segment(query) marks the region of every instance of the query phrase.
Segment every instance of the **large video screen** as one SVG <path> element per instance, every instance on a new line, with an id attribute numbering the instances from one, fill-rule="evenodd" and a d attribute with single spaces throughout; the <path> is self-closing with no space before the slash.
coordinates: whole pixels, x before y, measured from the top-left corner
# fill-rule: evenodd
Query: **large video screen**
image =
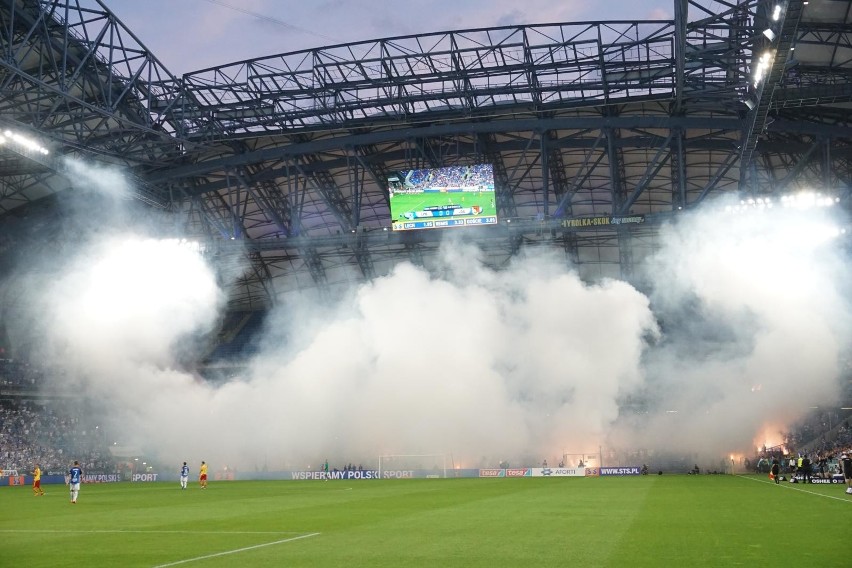
<path id="1" fill-rule="evenodd" d="M 398 171 L 388 175 L 392 230 L 397 231 L 497 224 L 493 167 L 492 163 L 440 168 Z"/>

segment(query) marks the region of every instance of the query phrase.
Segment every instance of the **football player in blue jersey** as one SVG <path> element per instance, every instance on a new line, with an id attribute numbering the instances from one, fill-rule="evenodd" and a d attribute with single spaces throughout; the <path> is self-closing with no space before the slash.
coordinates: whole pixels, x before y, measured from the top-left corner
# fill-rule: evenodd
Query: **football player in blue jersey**
<path id="1" fill-rule="evenodd" d="M 180 480 L 181 488 L 186 490 L 188 481 L 189 469 L 187 462 L 183 462 L 180 472 Z"/>
<path id="2" fill-rule="evenodd" d="M 83 472 L 78 461 L 74 461 L 73 465 L 70 469 L 68 475 L 71 503 L 76 504 L 83 476 Z"/>

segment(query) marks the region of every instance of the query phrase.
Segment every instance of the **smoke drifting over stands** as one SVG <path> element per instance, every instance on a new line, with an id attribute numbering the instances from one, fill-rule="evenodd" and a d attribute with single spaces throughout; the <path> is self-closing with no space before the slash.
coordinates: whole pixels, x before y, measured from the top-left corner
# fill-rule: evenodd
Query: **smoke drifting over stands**
<path id="1" fill-rule="evenodd" d="M 242 469 L 306 467 L 329 457 L 358 464 L 385 454 L 447 454 L 461 467 L 492 466 L 505 460 L 515 463 L 605 448 L 637 448 L 719 455 L 782 442 L 780 435 L 815 406 L 836 402 L 850 335 L 850 279 L 843 251 L 820 228 L 833 220 L 828 210 L 781 210 L 733 214 L 718 210 L 689 214 L 660 230 L 658 252 L 641 262 L 641 288 L 619 280 L 583 282 L 572 267 L 544 253 L 525 253 L 503 271 L 484 267 L 470 233 L 455 233 L 443 245 L 439 269 L 431 272 L 407 263 L 397 264 L 388 274 L 357 287 L 333 306 L 295 297 L 267 315 L 262 340 L 244 375 L 223 384 L 208 383 L 185 365 L 185 348 L 216 332 L 234 266 L 222 271 L 178 239 L 164 239 L 137 214 L 128 215 L 120 179 L 91 172 L 94 195 L 113 204 L 96 228 L 79 216 L 73 226 L 82 238 L 62 246 L 62 258 L 28 260 L 6 284 L 18 287 L 17 320 L 8 324 L 10 337 L 24 337 L 26 328 L 39 330 L 39 345 L 32 356 L 63 364 L 62 387 L 105 403 L 104 426 L 120 444 L 137 447 L 165 463 L 200 460 Z M 82 208 L 69 202 L 70 215 Z"/>

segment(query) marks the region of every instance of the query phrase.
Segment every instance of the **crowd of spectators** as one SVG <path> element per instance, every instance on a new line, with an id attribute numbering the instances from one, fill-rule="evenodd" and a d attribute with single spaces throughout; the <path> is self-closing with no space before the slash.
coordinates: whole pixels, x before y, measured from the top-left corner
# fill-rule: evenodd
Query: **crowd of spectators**
<path id="1" fill-rule="evenodd" d="M 788 439 L 793 447 L 802 447 L 810 453 L 817 454 L 831 454 L 836 453 L 838 449 L 848 449 L 852 444 L 852 429 L 849 424 L 848 418 L 841 420 L 837 414 L 832 413 L 833 421 L 826 418 L 827 413 L 822 413 L 803 425 L 802 429 L 792 432 Z"/>
<path id="2" fill-rule="evenodd" d="M 115 462 L 103 434 L 96 424 L 87 423 L 87 413 L 73 409 L 74 401 L 22 396 L 0 397 L 0 469 L 30 472 L 37 462 L 46 473 L 64 473 L 72 460 L 79 460 L 85 471 L 91 473 L 111 473 L 135 470 L 135 464 Z M 721 462 L 704 464 L 700 471 L 709 472 L 745 471 L 768 472 L 774 459 L 778 460 L 783 473 L 800 472 L 800 459 L 804 459 L 815 476 L 829 476 L 837 471 L 839 455 L 852 452 L 852 428 L 849 414 L 831 410 L 814 412 L 792 430 L 784 434 L 785 444 L 774 447 L 760 449 L 756 455 L 741 458 L 742 463 L 733 464 L 724 457 Z M 611 450 L 602 456 L 604 463 L 625 465 L 652 463 L 655 470 L 690 473 L 698 473 L 698 463 L 690 469 L 693 459 L 699 456 L 636 449 L 617 452 Z M 45 380 L 45 369 L 23 362 L 0 358 L 0 389 L 27 391 L 34 395 Z M 346 464 L 342 471 L 361 471 L 361 465 Z"/>
<path id="3" fill-rule="evenodd" d="M 764 473 L 769 472 L 773 460 L 777 460 L 782 473 L 801 475 L 805 474 L 825 478 L 840 472 L 839 457 L 845 453 L 852 453 L 852 429 L 847 418 L 834 411 L 813 413 L 796 428 L 786 435 L 786 443 L 773 448 L 762 448 L 754 465 L 755 472 Z"/>
<path id="4" fill-rule="evenodd" d="M 97 426 L 86 423 L 84 417 L 63 413 L 63 405 L 58 402 L 22 400 L 0 400 L 0 469 L 17 471 L 21 474 L 32 471 L 36 463 L 40 464 L 42 470 L 48 474 L 64 473 L 72 461 L 78 460 L 86 473 L 111 473 L 116 469 L 107 445 Z"/>
<path id="5" fill-rule="evenodd" d="M 492 189 L 494 183 L 493 164 L 478 164 L 466 166 L 454 166 L 436 169 L 426 169 L 412 170 L 407 176 L 404 183 L 400 182 L 391 186 L 392 191 L 399 192 L 411 191 L 417 192 L 429 189 L 462 189 L 481 190 L 485 188 Z"/>
<path id="6" fill-rule="evenodd" d="M 0 388 L 5 387 L 9 387 L 35 389 L 44 382 L 44 372 L 42 368 L 25 362 L 6 358 L 0 358 Z"/>

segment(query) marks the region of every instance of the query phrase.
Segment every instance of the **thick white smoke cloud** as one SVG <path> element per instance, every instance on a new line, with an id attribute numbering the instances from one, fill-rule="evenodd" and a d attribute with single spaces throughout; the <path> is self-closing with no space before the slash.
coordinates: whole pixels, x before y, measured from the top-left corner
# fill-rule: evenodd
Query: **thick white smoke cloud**
<path id="1" fill-rule="evenodd" d="M 616 396 L 641 383 L 640 361 L 644 335 L 656 329 L 646 298 L 624 282 L 609 281 L 597 286 L 584 285 L 575 274 L 540 261 L 527 261 L 501 274 L 480 268 L 473 249 L 453 256 L 466 267 L 448 266 L 446 278 L 435 278 L 406 262 L 397 266 L 392 273 L 354 291 L 351 300 L 317 320 L 292 322 L 292 333 L 311 333 L 296 352 L 270 342 L 242 380 L 214 388 L 174 369 L 170 349 L 182 335 L 210 327 L 221 297 L 212 272 L 187 250 L 174 244 L 129 237 L 100 243 L 51 288 L 54 333 L 64 347 L 65 360 L 74 367 L 84 392 L 109 402 L 112 425 L 123 424 L 122 440 L 159 453 L 163 459 L 178 461 L 188 454 L 237 467 L 301 467 L 329 456 L 352 462 L 369 461 L 382 454 L 441 453 L 452 455 L 461 464 L 494 464 L 503 459 L 552 457 L 602 438 L 618 415 Z M 291 311 L 272 315 L 271 325 L 283 326 Z"/>
<path id="2" fill-rule="evenodd" d="M 465 261 L 467 281 L 434 277 L 406 262 L 397 266 L 391 274 L 357 290 L 351 309 L 342 310 L 320 327 L 307 347 L 291 357 L 271 350 L 256 362 L 250 387 L 241 394 L 265 396 L 278 410 L 277 425 L 288 442 L 282 446 L 301 459 L 330 454 L 352 459 L 388 454 L 447 453 L 463 463 L 496 463 L 502 459 L 560 455 L 562 451 L 600 438 L 617 416 L 615 399 L 621 390 L 641 382 L 639 363 L 645 332 L 655 328 L 646 297 L 622 282 L 607 282 L 599 286 L 585 286 L 575 274 L 530 261 L 500 274 L 476 268 L 475 253 L 456 256 Z M 619 357 L 607 356 L 615 346 Z"/>
<path id="3" fill-rule="evenodd" d="M 830 246 L 808 239 L 802 218 L 787 213 L 763 219 L 695 215 L 662 231 L 659 252 L 644 264 L 648 296 L 623 281 L 582 282 L 570 266 L 547 256 L 522 258 L 501 272 L 482 267 L 476 247 L 455 241 L 444 243 L 438 269 L 429 271 L 401 262 L 387 275 L 355 289 L 337 306 L 318 305 L 301 298 L 269 315 L 260 354 L 248 361 L 246 375 L 224 385 L 210 385 L 182 366 L 179 348 L 189 338 L 213 333 L 225 298 L 214 270 L 192 250 L 176 242 L 150 239 L 150 230 L 106 231 L 86 241 L 58 278 L 41 289 L 48 300 L 39 303 L 54 356 L 61 354 L 79 391 L 110 409 L 104 419 L 116 439 L 166 463 L 206 461 L 242 469 L 303 467 L 323 461 L 366 464 L 383 454 L 446 454 L 459 466 L 493 465 L 502 460 L 530 462 L 615 446 L 724 453 L 749 448 L 769 422 L 782 429 L 837 392 L 838 358 L 850 335 L 846 266 Z M 624 399 L 641 400 L 647 413 L 627 414 L 618 404 Z"/>
<path id="4" fill-rule="evenodd" d="M 652 411 L 617 437 L 623 444 L 698 451 L 708 454 L 750 450 L 755 445 L 782 443 L 780 433 L 805 415 L 812 406 L 837 404 L 839 365 L 850 339 L 847 263 L 830 238 L 832 219 L 827 211 L 774 210 L 733 215 L 708 213 L 695 215 L 662 231 L 662 249 L 647 265 L 654 289 L 654 304 L 665 331 L 665 339 L 648 354 L 646 397 L 653 402 Z"/>
<path id="5" fill-rule="evenodd" d="M 79 372 L 97 377 L 101 369 L 111 370 L 124 365 L 166 368 L 174 363 L 172 348 L 184 336 L 209 328 L 214 323 L 223 297 L 212 270 L 193 247 L 176 239 L 158 239 L 132 234 L 102 236 L 70 264 L 62 276 L 48 287 L 49 309 L 53 316 L 53 327 L 64 357 L 80 367 Z"/>

